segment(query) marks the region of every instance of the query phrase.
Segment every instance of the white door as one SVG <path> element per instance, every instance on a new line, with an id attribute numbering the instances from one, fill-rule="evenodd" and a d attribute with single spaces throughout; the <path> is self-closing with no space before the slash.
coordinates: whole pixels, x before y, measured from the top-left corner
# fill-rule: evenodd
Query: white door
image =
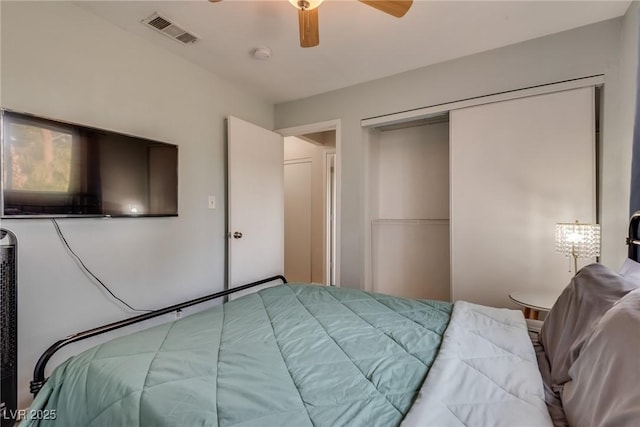
<path id="1" fill-rule="evenodd" d="M 282 163 L 283 155 L 283 138 L 278 134 L 231 116 L 227 119 L 228 133 L 227 137 L 228 227 L 228 287 L 232 288 L 268 277 L 284 273 L 284 173 Z M 232 295 L 238 296 L 241 292 Z"/>
<path id="2" fill-rule="evenodd" d="M 555 250 L 555 222 L 593 222 L 596 218 L 595 132 L 594 87 L 588 87 L 459 109 L 451 112 L 451 242 L 453 298 L 494 306 L 510 306 L 508 294 L 514 291 L 537 291 L 559 293 L 573 276 L 568 272 L 569 260 Z"/>
<path id="3" fill-rule="evenodd" d="M 285 194 L 285 275 L 289 281 L 298 282 L 312 282 L 312 198 L 311 194 L 312 176 L 312 164 L 311 159 L 304 160 L 286 161 L 284 168 Z"/>

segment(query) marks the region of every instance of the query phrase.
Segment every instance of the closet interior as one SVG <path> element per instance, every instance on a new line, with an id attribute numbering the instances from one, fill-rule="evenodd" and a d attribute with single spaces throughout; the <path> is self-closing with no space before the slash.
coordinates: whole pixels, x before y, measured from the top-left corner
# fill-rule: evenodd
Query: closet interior
<path id="1" fill-rule="evenodd" d="M 449 117 L 446 113 L 437 116 L 401 124 L 380 127 L 370 146 L 370 194 L 372 269 L 373 291 L 405 297 L 450 300 L 449 192 Z"/>

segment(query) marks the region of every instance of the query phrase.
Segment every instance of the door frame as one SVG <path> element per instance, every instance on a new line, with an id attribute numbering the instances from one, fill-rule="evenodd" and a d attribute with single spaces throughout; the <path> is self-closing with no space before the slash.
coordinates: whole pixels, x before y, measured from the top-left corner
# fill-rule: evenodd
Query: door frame
<path id="1" fill-rule="evenodd" d="M 273 130 L 284 137 L 293 136 L 298 136 L 311 133 L 336 130 L 336 145 L 335 149 L 336 155 L 336 173 L 335 175 L 336 183 L 335 229 L 336 227 L 335 236 L 336 245 L 335 252 L 335 257 L 336 261 L 334 267 L 335 286 L 340 286 L 341 244 L 340 246 L 341 238 L 341 167 L 342 147 L 341 138 L 341 119 L 326 121 Z"/>
<path id="2" fill-rule="evenodd" d="M 338 264 L 336 254 L 337 247 L 336 236 L 336 216 L 337 192 L 336 177 L 337 169 L 336 165 L 337 155 L 335 150 L 325 152 L 324 162 L 325 184 L 325 242 L 325 282 L 330 285 L 335 285 L 336 281 L 336 272 L 332 265 L 332 263 L 334 267 Z M 333 224 L 333 231 L 331 228 Z"/>

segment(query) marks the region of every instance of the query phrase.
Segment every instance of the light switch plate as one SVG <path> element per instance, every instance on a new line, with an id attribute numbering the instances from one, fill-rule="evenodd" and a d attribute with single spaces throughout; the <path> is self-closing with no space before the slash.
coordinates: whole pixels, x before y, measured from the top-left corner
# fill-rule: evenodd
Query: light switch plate
<path id="1" fill-rule="evenodd" d="M 208 208 L 211 209 L 216 209 L 216 200 L 215 196 L 211 195 L 208 198 Z"/>

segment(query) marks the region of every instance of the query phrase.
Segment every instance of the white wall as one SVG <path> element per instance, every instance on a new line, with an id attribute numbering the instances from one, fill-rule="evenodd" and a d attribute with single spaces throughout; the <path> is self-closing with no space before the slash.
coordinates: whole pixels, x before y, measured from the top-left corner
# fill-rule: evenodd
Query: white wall
<path id="1" fill-rule="evenodd" d="M 618 186 L 614 184 L 629 180 L 630 145 L 623 139 L 628 130 L 619 122 L 622 100 L 628 91 L 627 86 L 621 91 L 619 71 L 622 19 L 616 19 L 438 64 L 371 82 L 276 106 L 276 128 L 284 128 L 338 118 L 342 120 L 342 174 L 342 211 L 341 286 L 363 287 L 364 219 L 364 165 L 367 131 L 360 128 L 360 119 L 527 87 L 604 73 L 606 90 L 604 111 L 602 159 L 603 187 L 602 215 L 603 231 L 603 262 L 617 269 L 626 255 L 624 240 L 628 215 L 628 184 Z"/>
<path id="2" fill-rule="evenodd" d="M 224 116 L 231 114 L 268 128 L 273 126 L 273 106 L 162 49 L 129 34 L 69 2 L 3 2 L 1 36 L 1 106 L 8 108 L 179 144 L 179 217 L 138 219 L 60 219 L 59 223 L 73 247 L 91 269 L 121 297 L 135 307 L 148 309 L 160 307 L 223 289 L 224 271 L 224 172 L 223 168 Z M 101 290 L 83 275 L 62 246 L 49 220 L 4 220 L 2 226 L 14 231 L 19 241 L 19 363 L 20 407 L 29 403 L 28 385 L 36 358 L 54 341 L 68 334 L 133 315 L 110 301 Z M 208 195 L 217 195 L 217 210 L 207 210 Z"/>

